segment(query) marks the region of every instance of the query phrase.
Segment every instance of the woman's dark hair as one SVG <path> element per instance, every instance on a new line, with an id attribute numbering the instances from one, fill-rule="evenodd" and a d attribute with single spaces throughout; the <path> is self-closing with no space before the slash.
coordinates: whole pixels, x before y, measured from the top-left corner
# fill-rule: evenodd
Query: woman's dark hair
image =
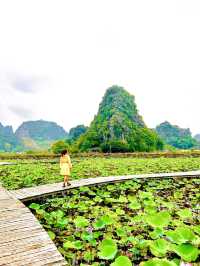
<path id="1" fill-rule="evenodd" d="M 67 149 L 64 149 L 61 153 L 62 156 L 66 155 L 68 153 Z"/>

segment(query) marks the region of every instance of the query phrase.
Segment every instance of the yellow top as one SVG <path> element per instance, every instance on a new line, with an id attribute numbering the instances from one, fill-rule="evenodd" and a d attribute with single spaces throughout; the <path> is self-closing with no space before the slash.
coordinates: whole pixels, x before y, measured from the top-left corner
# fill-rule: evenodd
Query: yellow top
<path id="1" fill-rule="evenodd" d="M 61 155 L 60 162 L 60 167 L 64 166 L 62 165 L 65 164 L 67 163 L 69 166 L 69 168 L 72 168 L 72 165 L 70 157 L 67 153 L 66 155 L 62 156 Z"/>

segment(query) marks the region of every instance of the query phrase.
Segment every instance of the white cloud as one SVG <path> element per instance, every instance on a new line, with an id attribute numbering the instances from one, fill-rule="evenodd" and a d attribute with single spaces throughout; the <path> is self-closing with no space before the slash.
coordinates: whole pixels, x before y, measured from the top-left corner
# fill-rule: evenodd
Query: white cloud
<path id="1" fill-rule="evenodd" d="M 25 108 L 17 105 L 10 105 L 12 106 L 8 106 L 8 109 L 17 116 L 21 119 L 31 119 L 33 116 L 33 111 L 30 109 Z"/>
<path id="2" fill-rule="evenodd" d="M 154 0 L 150 1 L 146 0 L 137 1 L 133 0 L 84 0 L 58 0 L 28 1 L 24 0 L 14 1 L 8 0 L 0 3 L 0 30 L 1 34 L 0 51 L 0 73 L 16 73 L 22 80 L 26 81 L 36 77 L 43 77 L 49 81 L 38 86 L 34 93 L 22 93 L 24 87 L 19 91 L 13 91 L 8 80 L 0 80 L 1 106 L 0 121 L 17 126 L 23 119 L 9 110 L 9 106 L 20 106 L 24 109 L 32 110 L 32 119 L 41 119 L 53 120 L 59 123 L 67 129 L 77 124 L 84 123 L 88 125 L 97 111 L 99 103 L 107 87 L 113 84 L 118 84 L 124 87 L 136 96 L 137 106 L 149 127 L 153 127 L 160 122 L 168 120 L 183 127 L 190 127 L 194 133 L 200 132 L 200 124 L 198 123 L 200 87 L 199 75 L 200 71 L 200 37 L 198 33 L 200 24 L 200 7 L 197 0 L 182 0 L 170 1 Z"/>

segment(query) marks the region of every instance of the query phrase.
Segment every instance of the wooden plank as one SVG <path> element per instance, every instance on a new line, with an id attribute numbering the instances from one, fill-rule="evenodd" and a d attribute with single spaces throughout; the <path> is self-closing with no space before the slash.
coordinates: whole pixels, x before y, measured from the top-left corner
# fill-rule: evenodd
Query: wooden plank
<path id="1" fill-rule="evenodd" d="M 16 163 L 8 162 L 0 162 L 0 166 L 7 165 L 14 165 Z"/>
<path id="2" fill-rule="evenodd" d="M 35 217 L 26 206 L 11 195 L 11 194 L 4 189 L 0 187 L 0 191 L 1 195 L 0 200 L 0 266 L 6 265 L 15 266 L 21 266 L 32 265 L 36 266 L 45 265 L 66 265 L 67 263 L 59 252 L 47 233 L 43 228 Z"/>
<path id="3" fill-rule="evenodd" d="M 199 177 L 200 175 L 200 171 L 192 171 L 188 172 L 184 172 L 166 173 L 154 173 L 150 174 L 130 175 L 118 176 L 100 177 L 84 179 L 82 179 L 71 181 L 71 186 L 63 188 L 61 183 L 50 184 L 37 186 L 38 187 L 25 188 L 17 190 L 14 190 L 10 192 L 13 196 L 24 202 L 31 200 L 34 200 L 38 198 L 47 196 L 59 193 L 61 193 L 73 188 L 77 188 L 83 186 L 88 186 L 109 183 L 118 182 L 122 182 L 128 180 L 140 179 L 155 178 L 164 178 L 191 177 Z"/>
<path id="4" fill-rule="evenodd" d="M 58 255 L 56 256 L 56 260 L 58 260 L 58 258 L 62 255 L 53 254 L 58 252 L 57 249 L 56 251 L 54 246 L 48 245 L 49 246 L 41 247 L 39 246 L 30 250 L 24 249 L 24 252 L 22 252 L 11 255 L 0 257 L 0 265 L 4 263 L 6 263 L 6 265 L 9 265 L 9 263 L 15 263 L 15 265 L 19 266 L 19 265 L 23 266 L 28 264 L 26 263 L 32 263 L 33 266 L 34 264 L 40 260 L 43 261 L 44 259 L 44 263 L 52 256 Z M 53 266 L 53 261 L 52 264 Z"/>

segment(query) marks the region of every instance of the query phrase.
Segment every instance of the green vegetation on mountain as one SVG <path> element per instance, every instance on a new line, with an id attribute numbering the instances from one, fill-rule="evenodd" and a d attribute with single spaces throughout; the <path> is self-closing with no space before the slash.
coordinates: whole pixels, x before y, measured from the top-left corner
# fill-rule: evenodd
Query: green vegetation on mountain
<path id="1" fill-rule="evenodd" d="M 87 127 L 83 125 L 78 125 L 78 126 L 71 128 L 69 132 L 69 139 L 74 140 L 72 141 L 76 140 L 83 134 L 87 131 L 88 127 Z"/>
<path id="2" fill-rule="evenodd" d="M 20 139 L 25 137 L 29 137 L 34 140 L 55 140 L 63 138 L 65 138 L 67 134 L 65 130 L 60 126 L 54 122 L 50 122 L 42 120 L 37 120 L 39 121 L 29 121 L 22 123 L 22 124 L 17 130 L 15 134 Z"/>
<path id="3" fill-rule="evenodd" d="M 13 151 L 18 150 L 22 147 L 20 147 L 20 142 L 15 135 L 11 126 L 6 126 L 4 127 L 0 122 L 0 151 Z"/>
<path id="4" fill-rule="evenodd" d="M 190 129 L 184 129 L 179 127 L 175 125 L 171 125 L 169 122 L 165 122 L 163 123 L 162 123 L 156 127 L 156 131 L 158 134 L 163 140 L 166 143 L 180 149 L 189 149 L 197 146 L 197 141 L 193 138 L 191 134 Z"/>
<path id="5" fill-rule="evenodd" d="M 194 138 L 198 143 L 199 145 L 200 143 L 200 134 L 196 134 L 194 137 Z"/>
<path id="6" fill-rule="evenodd" d="M 153 130 L 147 128 L 142 118 L 138 113 L 136 104 L 134 96 L 130 94 L 124 89 L 118 86 L 111 86 L 106 92 L 101 103 L 100 104 L 98 113 L 95 117 L 86 133 L 80 137 L 78 144 L 81 151 L 96 150 L 107 152 L 147 151 L 151 151 L 158 150 L 163 148 L 163 142 Z"/>
<path id="7" fill-rule="evenodd" d="M 65 149 L 67 149 L 68 151 L 69 147 L 69 143 L 68 145 L 67 141 L 61 140 L 57 140 L 59 141 L 54 142 L 51 147 L 52 152 L 55 154 L 61 154 L 61 152 Z"/>
<path id="8" fill-rule="evenodd" d="M 148 152 L 165 149 L 166 150 L 183 149 L 200 148 L 200 134 L 193 138 L 189 129 L 184 129 L 166 122 L 157 126 L 155 130 L 148 128 L 145 124 L 141 115 L 139 115 L 135 101 L 135 97 L 127 92 L 124 88 L 116 85 L 108 88 L 99 106 L 98 112 L 91 123 L 89 128 L 83 125 L 78 125 L 70 129 L 69 134 L 60 126 L 54 122 L 50 122 L 42 120 L 23 122 L 14 133 L 11 126 L 4 127 L 0 122 L 0 151 L 8 151 L 6 152 L 20 151 L 49 150 L 52 146 L 52 151 L 56 153 L 61 150 L 61 146 L 68 147 L 70 152 L 86 152 L 90 151 L 105 152 Z"/>
<path id="9" fill-rule="evenodd" d="M 20 140 L 23 145 L 25 149 L 46 149 L 50 147 L 51 143 L 55 141 L 56 140 L 63 139 L 67 137 L 67 133 L 62 127 L 58 125 L 54 122 L 50 122 L 42 120 L 37 120 L 39 121 L 29 121 L 22 123 L 22 125 L 17 129 L 15 134 L 18 139 Z"/>

